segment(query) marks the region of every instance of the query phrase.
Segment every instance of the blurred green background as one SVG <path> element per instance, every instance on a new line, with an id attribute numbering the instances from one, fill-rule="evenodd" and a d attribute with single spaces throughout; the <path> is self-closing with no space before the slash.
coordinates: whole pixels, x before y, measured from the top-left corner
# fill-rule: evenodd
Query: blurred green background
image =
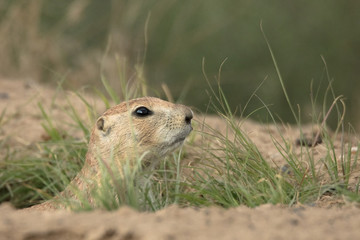
<path id="1" fill-rule="evenodd" d="M 281 89 L 269 51 L 260 29 L 261 22 L 275 54 L 290 97 L 294 105 L 299 104 L 306 120 L 311 112 L 311 82 L 313 82 L 313 92 L 320 90 L 318 108 L 322 108 L 322 97 L 328 86 L 328 81 L 321 55 L 326 61 L 336 94 L 345 96 L 348 118 L 356 127 L 360 116 L 357 110 L 359 102 L 358 92 L 360 85 L 360 1 L 310 0 L 303 1 L 215 0 L 104 0 L 59 0 L 55 1 L 37 0 L 0 0 L 0 73 L 1 77 L 20 78 L 28 78 L 55 85 L 57 81 L 66 78 L 65 87 L 75 89 L 85 85 L 101 87 L 100 71 L 120 94 L 119 75 L 132 81 L 134 74 L 142 74 L 141 68 L 153 94 L 165 97 L 160 84 L 166 84 L 174 97 L 189 105 L 204 111 L 208 105 L 209 97 L 206 91 L 209 87 L 204 78 L 202 71 L 202 59 L 205 58 L 205 68 L 210 80 L 216 85 L 215 77 L 222 62 L 227 59 L 223 67 L 221 80 L 223 89 L 233 108 L 244 106 L 261 82 L 268 76 L 257 94 L 285 122 L 294 120 Z M 248 107 L 246 114 L 263 105 L 255 98 Z M 263 110 L 256 113 L 254 117 L 264 120 L 267 113 Z"/>

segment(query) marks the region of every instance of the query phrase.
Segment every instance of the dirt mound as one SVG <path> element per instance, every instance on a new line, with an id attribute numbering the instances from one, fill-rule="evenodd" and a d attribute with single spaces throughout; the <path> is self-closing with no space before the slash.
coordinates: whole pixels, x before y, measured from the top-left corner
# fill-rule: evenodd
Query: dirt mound
<path id="1" fill-rule="evenodd" d="M 341 208 L 324 208 L 329 205 L 325 198 L 317 207 L 307 207 L 283 208 L 278 206 L 264 205 L 254 209 L 242 207 L 227 210 L 218 208 L 180 208 L 173 206 L 154 213 L 140 213 L 125 207 L 113 212 L 103 212 L 97 211 L 86 213 L 74 213 L 61 211 L 47 212 L 16 210 L 5 204 L 0 207 L 0 239 L 175 239 L 323 239 L 356 239 L 360 234 L 360 209 L 348 204 Z M 5 80 L 0 79 L 0 113 L 4 110 L 4 116 L 0 122 L 0 140 L 5 143 L 0 152 L 0 161 L 6 154 L 6 148 L 15 148 L 25 150 L 32 147 L 37 142 L 44 139 L 46 134 L 41 126 L 42 116 L 38 103 L 42 104 L 45 109 L 49 110 L 54 118 L 60 120 L 54 124 L 61 124 L 60 128 L 68 129 L 72 124 L 63 124 L 71 121 L 67 113 L 69 100 L 76 109 L 84 109 L 85 105 L 76 95 L 69 93 L 53 101 L 58 92 L 53 89 L 24 81 Z M 283 126 L 279 130 L 271 125 L 264 125 L 250 121 L 245 121 L 242 127 L 259 149 L 260 152 L 276 166 L 280 168 L 285 164 L 283 158 L 274 145 L 274 139 L 281 141 L 279 131 L 286 141 L 295 146 L 299 133 L 299 129 L 289 126 Z M 227 132 L 218 117 L 207 117 L 206 123 L 223 132 Z M 321 172 L 321 159 L 325 151 L 323 146 L 319 145 L 313 149 L 314 155 L 319 161 L 318 168 Z M 92 100 L 99 114 L 105 110 L 105 105 L 96 99 Z M 335 155 L 345 154 L 340 152 L 341 140 L 334 142 Z M 310 126 L 304 128 L 309 134 L 313 134 L 314 128 Z M 82 110 L 83 118 L 87 120 L 86 111 Z M 76 136 L 81 137 L 81 133 L 71 132 Z M 303 154 L 295 149 L 295 154 Z M 356 177 L 351 181 L 358 182 Z M 201 122 L 201 116 L 197 119 Z"/>

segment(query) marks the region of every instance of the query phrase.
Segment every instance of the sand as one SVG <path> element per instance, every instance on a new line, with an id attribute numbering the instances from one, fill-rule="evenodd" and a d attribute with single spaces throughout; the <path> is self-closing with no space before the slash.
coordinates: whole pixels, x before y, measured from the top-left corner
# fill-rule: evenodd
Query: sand
<path id="1" fill-rule="evenodd" d="M 0 206 L 0 239 L 111 239 L 135 240 L 140 239 L 166 240 L 195 239 L 199 240 L 206 239 L 295 239 L 358 239 L 360 235 L 360 208 L 348 207 L 341 209 L 330 209 L 303 207 L 283 208 L 266 204 L 254 209 L 239 207 L 227 210 L 213 207 L 197 209 L 172 206 L 154 213 L 140 213 L 126 207 L 113 212 L 104 212 L 96 211 L 85 213 L 73 213 L 61 211 L 53 212 L 43 212 L 35 211 L 24 213 L 13 209 L 6 205 Z"/>

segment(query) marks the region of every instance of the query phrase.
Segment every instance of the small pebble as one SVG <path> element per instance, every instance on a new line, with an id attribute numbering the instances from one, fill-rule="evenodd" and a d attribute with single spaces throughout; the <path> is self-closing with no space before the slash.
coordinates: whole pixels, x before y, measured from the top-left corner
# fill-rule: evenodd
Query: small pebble
<path id="1" fill-rule="evenodd" d="M 286 164 L 285 164 L 281 166 L 281 173 L 284 174 L 291 174 L 291 172 L 290 165 Z"/>
<path id="2" fill-rule="evenodd" d="M 0 99 L 9 99 L 10 98 L 8 93 L 4 92 L 0 92 Z"/>
<path id="3" fill-rule="evenodd" d="M 351 147 L 351 153 L 355 154 L 356 153 L 358 152 L 358 147 Z"/>
<path id="4" fill-rule="evenodd" d="M 313 139 L 317 136 L 316 135 L 315 133 L 312 138 L 308 137 L 305 137 L 296 139 L 295 144 L 298 146 L 306 146 L 310 147 L 315 146 L 322 143 L 322 139 L 320 135 L 315 139 Z"/>

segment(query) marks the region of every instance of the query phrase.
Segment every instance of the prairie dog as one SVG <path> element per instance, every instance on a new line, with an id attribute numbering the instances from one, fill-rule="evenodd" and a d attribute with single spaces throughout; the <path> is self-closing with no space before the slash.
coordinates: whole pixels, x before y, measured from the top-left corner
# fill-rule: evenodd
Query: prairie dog
<path id="1" fill-rule="evenodd" d="M 89 143 L 84 166 L 78 174 L 60 195 L 67 197 L 75 197 L 70 189 L 76 189 L 90 196 L 89 189 L 89 185 L 83 181 L 87 179 L 98 181 L 100 174 L 99 162 L 103 161 L 105 164 L 112 160 L 116 160 L 121 168 L 122 161 L 133 160 L 143 155 L 143 161 L 146 166 L 155 165 L 158 159 L 171 152 L 180 146 L 192 130 L 191 122 L 193 115 L 191 109 L 183 105 L 175 104 L 153 97 L 144 97 L 127 101 L 113 107 L 104 112 L 97 120 L 95 126 L 93 127 Z M 33 206 L 29 209 L 35 209 L 44 210 L 57 208 L 57 206 L 50 200 L 41 204 Z"/>

